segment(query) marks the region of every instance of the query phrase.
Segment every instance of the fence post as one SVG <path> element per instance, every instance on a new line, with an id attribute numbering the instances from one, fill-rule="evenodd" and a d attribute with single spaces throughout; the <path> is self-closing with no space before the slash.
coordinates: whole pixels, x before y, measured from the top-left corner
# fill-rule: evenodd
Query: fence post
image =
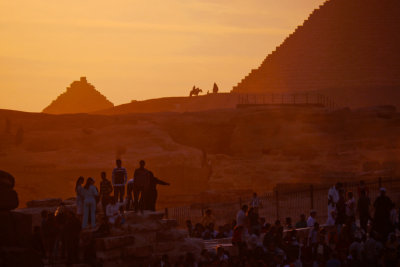
<path id="1" fill-rule="evenodd" d="M 310 186 L 310 202 L 311 210 L 315 209 L 314 208 L 314 192 L 313 188 L 314 190 L 312 183 Z"/>
<path id="2" fill-rule="evenodd" d="M 279 219 L 279 196 L 278 189 L 275 190 L 276 202 L 276 217 L 278 221 Z"/>
<path id="3" fill-rule="evenodd" d="M 382 177 L 379 177 L 378 180 L 378 184 L 379 188 L 382 188 Z"/>
<path id="4" fill-rule="evenodd" d="M 169 208 L 165 208 L 165 214 L 164 215 L 167 220 L 169 218 L 168 209 Z"/>

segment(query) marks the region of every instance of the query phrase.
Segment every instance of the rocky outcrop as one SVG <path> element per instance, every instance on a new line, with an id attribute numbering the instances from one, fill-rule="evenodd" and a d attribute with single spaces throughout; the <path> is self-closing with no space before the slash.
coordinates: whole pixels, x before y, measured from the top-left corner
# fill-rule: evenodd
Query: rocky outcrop
<path id="1" fill-rule="evenodd" d="M 87 82 L 86 77 L 81 77 L 79 81 L 74 81 L 67 89 L 64 93 L 59 96 L 47 107 L 42 111 L 45 113 L 55 114 L 78 113 L 86 113 L 95 111 L 100 110 L 112 108 L 114 105 L 107 98 L 97 91 L 93 85 Z"/>
<path id="2" fill-rule="evenodd" d="M 15 180 L 13 176 L 7 172 L 0 170 L 0 211 L 8 212 L 9 211 L 14 209 L 18 207 L 19 202 L 18 200 L 18 196 L 15 190 L 13 189 L 15 184 Z"/>
<path id="3" fill-rule="evenodd" d="M 188 238 L 186 230 L 176 229 L 177 224 L 175 220 L 163 219 L 164 213 L 145 211 L 144 215 L 131 212 L 126 213 L 126 223 L 122 225 L 122 229 L 114 229 L 110 236 L 95 239 L 96 258 L 99 263 L 109 266 L 116 266 L 117 263 L 120 264 L 132 262 L 148 264 L 160 259 L 162 255 L 167 254 L 172 261 L 188 252 L 192 253 L 196 256 L 199 256 L 203 247 L 203 241 L 199 239 Z"/>

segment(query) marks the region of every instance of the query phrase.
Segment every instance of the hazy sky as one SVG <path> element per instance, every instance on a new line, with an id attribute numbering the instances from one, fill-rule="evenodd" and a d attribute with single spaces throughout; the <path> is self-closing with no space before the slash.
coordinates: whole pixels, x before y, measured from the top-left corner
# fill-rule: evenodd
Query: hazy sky
<path id="1" fill-rule="evenodd" d="M 115 0 L 111 1 L 95 0 L 0 0 L 0 108 L 28 111 L 40 111 L 61 93 L 73 81 L 84 75 L 102 93 L 115 104 L 127 103 L 134 99 L 139 100 L 167 96 L 186 96 L 193 85 L 197 85 L 205 91 L 211 90 L 214 80 L 219 86 L 221 91 L 230 91 L 251 69 L 259 66 L 265 56 L 281 43 L 285 37 L 304 21 L 312 10 L 322 4 L 325 0 L 140 0 Z"/>

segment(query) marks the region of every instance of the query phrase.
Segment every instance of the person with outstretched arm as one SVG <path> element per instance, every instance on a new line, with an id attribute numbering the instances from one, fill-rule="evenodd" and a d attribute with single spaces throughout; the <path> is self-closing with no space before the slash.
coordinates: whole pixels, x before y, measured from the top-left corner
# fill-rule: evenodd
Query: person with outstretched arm
<path id="1" fill-rule="evenodd" d="M 165 182 L 155 177 L 151 171 L 149 171 L 149 182 L 147 188 L 145 188 L 144 199 L 144 203 L 146 211 L 147 210 L 155 211 L 156 203 L 158 195 L 157 188 L 155 187 L 159 184 L 160 185 L 171 185 L 167 182 Z"/>
<path id="2" fill-rule="evenodd" d="M 119 202 L 123 202 L 124 198 L 125 190 L 125 186 L 127 182 L 127 173 L 126 169 L 122 166 L 122 161 L 119 159 L 117 159 L 116 162 L 117 167 L 113 169 L 112 176 L 112 182 L 114 189 L 114 197 L 117 202 L 119 197 Z"/>

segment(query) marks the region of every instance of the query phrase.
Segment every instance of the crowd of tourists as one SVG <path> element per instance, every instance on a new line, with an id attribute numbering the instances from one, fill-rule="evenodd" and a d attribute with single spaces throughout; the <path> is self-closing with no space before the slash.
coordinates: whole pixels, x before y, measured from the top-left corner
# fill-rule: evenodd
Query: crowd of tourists
<path id="1" fill-rule="evenodd" d="M 267 222 L 265 218 L 259 216 L 259 209 L 263 206 L 255 193 L 249 205 L 243 205 L 236 217 L 231 223 L 216 227 L 216 219 L 210 209 L 206 210 L 201 222 L 194 225 L 190 220 L 185 221 L 189 236 L 206 240 L 225 238 L 231 240 L 235 254 L 222 245 L 213 253 L 204 250 L 198 266 L 208 266 L 214 264 L 229 266 L 360 266 L 400 266 L 400 236 L 399 213 L 394 203 L 386 194 L 386 188 L 380 188 L 379 196 L 371 203 L 369 195 L 369 189 L 362 180 L 355 195 L 352 191 L 345 194 L 343 186 L 340 182 L 328 190 L 328 221 L 320 222 L 316 211 L 312 209 L 307 219 L 304 213 L 300 215 L 297 222 L 293 223 L 291 218 L 286 218 L 284 223 L 278 220 L 272 223 Z"/>

